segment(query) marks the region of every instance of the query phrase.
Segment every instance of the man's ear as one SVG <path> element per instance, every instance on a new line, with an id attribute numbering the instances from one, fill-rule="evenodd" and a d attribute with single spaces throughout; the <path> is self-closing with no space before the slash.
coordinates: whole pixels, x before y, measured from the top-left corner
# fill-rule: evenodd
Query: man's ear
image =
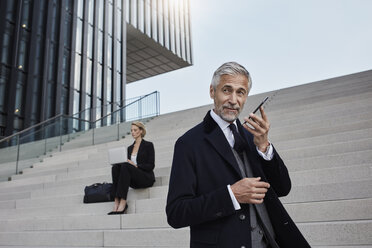
<path id="1" fill-rule="evenodd" d="M 214 89 L 212 85 L 210 85 L 210 98 L 213 99 L 214 99 L 214 93 L 215 93 Z"/>

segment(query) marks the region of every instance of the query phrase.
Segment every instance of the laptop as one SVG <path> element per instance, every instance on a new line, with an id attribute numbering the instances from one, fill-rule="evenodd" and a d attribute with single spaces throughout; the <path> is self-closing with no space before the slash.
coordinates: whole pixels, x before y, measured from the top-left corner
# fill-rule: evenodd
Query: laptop
<path id="1" fill-rule="evenodd" d="M 127 157 L 127 148 L 124 146 L 120 147 L 118 147 L 109 149 L 108 152 L 109 163 L 112 165 L 114 164 L 127 162 L 128 158 Z"/>

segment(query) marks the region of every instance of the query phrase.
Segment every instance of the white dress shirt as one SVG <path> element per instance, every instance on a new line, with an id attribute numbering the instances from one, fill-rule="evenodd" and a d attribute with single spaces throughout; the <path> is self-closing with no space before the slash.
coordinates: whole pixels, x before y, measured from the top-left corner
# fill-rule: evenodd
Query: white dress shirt
<path id="1" fill-rule="evenodd" d="M 210 112 L 211 117 L 214 119 L 223 132 L 228 142 L 233 149 L 235 141 L 232 131 L 229 127 L 230 123 L 224 120 L 214 112 L 213 108 Z M 256 149 L 260 156 L 264 158 L 265 160 L 270 161 L 273 157 L 273 149 L 271 144 L 269 141 L 269 145 L 265 153 L 261 152 L 256 146 Z M 228 190 L 234 206 L 235 210 L 239 210 L 241 208 L 232 191 L 230 185 L 227 185 Z M 236 125 L 236 119 L 232 124 Z"/>

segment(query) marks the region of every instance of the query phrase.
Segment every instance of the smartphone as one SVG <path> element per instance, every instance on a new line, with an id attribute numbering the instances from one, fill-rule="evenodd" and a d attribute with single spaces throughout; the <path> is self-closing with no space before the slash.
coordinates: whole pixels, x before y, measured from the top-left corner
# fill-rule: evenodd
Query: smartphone
<path id="1" fill-rule="evenodd" d="M 263 107 L 263 105 L 269 98 L 270 97 L 266 96 L 263 101 L 259 104 L 253 112 L 254 115 L 258 110 L 259 110 L 262 105 Z M 243 124 L 243 125 L 247 123 L 247 122 L 246 120 Z M 251 119 L 251 117 L 248 118 Z"/>

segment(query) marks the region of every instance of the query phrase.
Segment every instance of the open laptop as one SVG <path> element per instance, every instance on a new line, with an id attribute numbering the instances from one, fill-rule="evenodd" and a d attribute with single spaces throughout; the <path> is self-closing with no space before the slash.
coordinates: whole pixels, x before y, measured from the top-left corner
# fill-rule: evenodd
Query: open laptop
<path id="1" fill-rule="evenodd" d="M 127 149 L 125 146 L 121 146 L 121 147 L 112 148 L 108 150 L 108 154 L 109 162 L 112 166 L 114 164 L 127 162 Z"/>

